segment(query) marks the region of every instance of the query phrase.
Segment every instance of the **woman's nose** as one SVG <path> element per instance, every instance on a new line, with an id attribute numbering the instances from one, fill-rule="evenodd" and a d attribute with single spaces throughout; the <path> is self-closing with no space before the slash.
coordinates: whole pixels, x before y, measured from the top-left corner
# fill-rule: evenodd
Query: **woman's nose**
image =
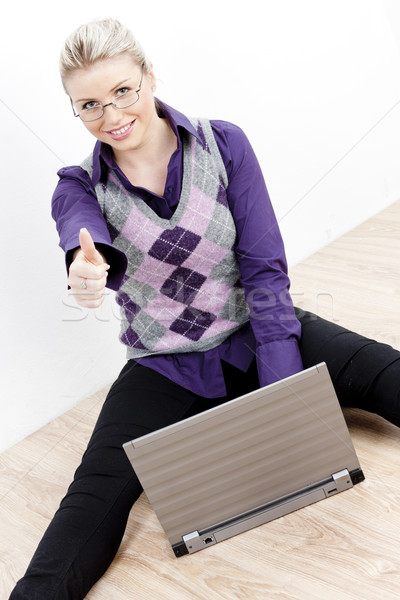
<path id="1" fill-rule="evenodd" d="M 103 106 L 103 119 L 108 123 L 112 124 L 116 124 L 118 123 L 120 119 L 120 115 L 121 111 L 114 106 L 112 102 L 109 103 Z"/>

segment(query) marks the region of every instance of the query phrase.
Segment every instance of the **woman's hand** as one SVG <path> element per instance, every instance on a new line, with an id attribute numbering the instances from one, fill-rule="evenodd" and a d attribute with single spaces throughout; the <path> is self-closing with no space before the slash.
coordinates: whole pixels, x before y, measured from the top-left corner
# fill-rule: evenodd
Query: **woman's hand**
<path id="1" fill-rule="evenodd" d="M 90 234 L 86 228 L 80 230 L 79 239 L 80 247 L 75 251 L 73 261 L 70 265 L 68 283 L 75 298 L 78 305 L 88 308 L 96 308 L 101 305 L 104 299 L 104 290 L 106 285 L 109 266 L 102 255 L 96 248 Z"/>

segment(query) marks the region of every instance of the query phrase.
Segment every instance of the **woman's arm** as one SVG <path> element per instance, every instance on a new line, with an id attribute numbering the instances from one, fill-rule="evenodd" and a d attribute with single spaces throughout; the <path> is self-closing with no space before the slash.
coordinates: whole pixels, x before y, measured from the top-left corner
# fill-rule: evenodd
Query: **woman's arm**
<path id="1" fill-rule="evenodd" d="M 287 266 L 283 242 L 259 164 L 250 143 L 241 129 L 226 122 L 223 126 L 223 133 L 216 134 L 217 144 L 224 143 L 221 137 L 225 139 L 226 145 L 223 154 L 231 158 L 225 162 L 227 168 L 229 183 L 227 192 L 229 205 L 234 218 L 237 230 L 237 241 L 235 249 L 241 271 L 241 281 L 250 310 L 250 321 L 256 340 L 256 354 L 260 384 L 266 385 L 303 369 L 297 342 L 300 336 L 300 325 L 295 316 L 292 301 L 289 294 L 290 283 L 287 273 Z"/>
<path id="2" fill-rule="evenodd" d="M 120 286 L 127 267 L 127 259 L 124 253 L 113 247 L 105 219 L 102 213 L 91 181 L 88 173 L 78 166 L 62 168 L 58 173 L 60 178 L 52 199 L 52 213 L 60 238 L 60 245 L 66 254 L 66 263 L 68 274 L 76 250 L 80 248 L 79 234 L 82 228 L 87 228 L 95 244 L 96 248 L 110 266 L 107 285 L 110 289 L 118 290 Z"/>

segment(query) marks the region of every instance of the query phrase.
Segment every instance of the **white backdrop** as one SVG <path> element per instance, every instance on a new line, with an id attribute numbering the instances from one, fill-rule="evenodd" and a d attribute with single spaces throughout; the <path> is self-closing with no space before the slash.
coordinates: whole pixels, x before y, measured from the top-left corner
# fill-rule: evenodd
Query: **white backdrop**
<path id="1" fill-rule="evenodd" d="M 65 164 L 78 164 L 90 151 L 94 141 L 72 113 L 58 77 L 58 55 L 63 40 L 75 27 L 95 17 L 113 16 L 131 27 L 153 62 L 158 79 L 157 96 L 189 115 L 230 120 L 243 127 L 252 142 L 261 163 L 286 244 L 289 265 L 294 264 L 400 197 L 399 151 L 400 147 L 400 8 L 395 0 L 261 0 L 206 0 L 194 4 L 184 0 L 113 3 L 103 0 L 87 3 L 71 0 L 62 4 L 26 1 L 9 3 L 2 18 L 0 95 L 2 188 L 1 211 L 2 278 L 0 316 L 1 338 L 0 450 L 11 445 L 112 380 L 124 363 L 124 350 L 117 340 L 118 316 L 110 293 L 103 308 L 91 313 L 75 307 L 66 290 L 64 260 L 49 209 L 51 196 L 57 180 L 56 171 Z"/>

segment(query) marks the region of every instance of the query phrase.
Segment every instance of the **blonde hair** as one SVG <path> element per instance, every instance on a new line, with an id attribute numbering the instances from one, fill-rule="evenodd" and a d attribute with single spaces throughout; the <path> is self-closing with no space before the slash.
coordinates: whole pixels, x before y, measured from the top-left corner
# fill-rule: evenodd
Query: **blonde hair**
<path id="1" fill-rule="evenodd" d="M 140 45 L 133 36 L 132 32 L 115 19 L 109 18 L 94 20 L 77 28 L 66 40 L 61 52 L 59 64 L 60 72 L 63 83 L 67 75 L 78 69 L 85 68 L 92 65 L 97 61 L 114 57 L 125 53 L 129 54 L 138 65 L 144 64 L 144 72 L 150 72 L 151 66 Z"/>

